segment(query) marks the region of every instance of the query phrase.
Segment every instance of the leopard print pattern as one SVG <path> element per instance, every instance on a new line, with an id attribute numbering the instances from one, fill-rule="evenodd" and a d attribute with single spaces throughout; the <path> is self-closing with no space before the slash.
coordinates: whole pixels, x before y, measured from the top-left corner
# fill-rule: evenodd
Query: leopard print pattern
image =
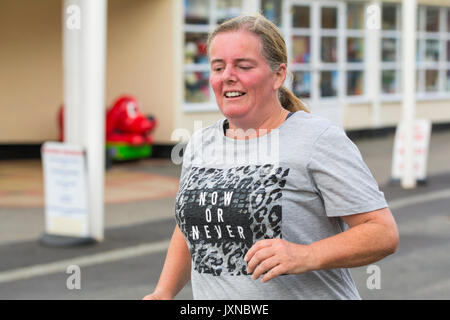
<path id="1" fill-rule="evenodd" d="M 194 269 L 200 273 L 205 273 L 215 275 L 247 275 L 245 262 L 243 258 L 252 245 L 262 239 L 282 238 L 281 226 L 282 216 L 282 208 L 280 202 L 289 170 L 269 164 L 267 165 L 249 165 L 225 169 L 192 167 L 182 181 L 176 198 L 175 213 L 177 224 L 187 240 L 192 259 Z"/>

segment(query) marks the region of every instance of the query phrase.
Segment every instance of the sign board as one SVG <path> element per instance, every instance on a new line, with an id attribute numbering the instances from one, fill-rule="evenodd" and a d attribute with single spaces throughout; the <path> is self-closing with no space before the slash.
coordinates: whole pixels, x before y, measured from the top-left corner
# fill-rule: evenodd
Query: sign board
<path id="1" fill-rule="evenodd" d="M 85 160 L 85 152 L 81 146 L 55 142 L 45 142 L 41 148 L 44 176 L 45 204 L 46 234 L 79 237 L 87 237 L 89 232 L 88 227 L 88 205 Z"/>
<path id="2" fill-rule="evenodd" d="M 429 144 L 431 133 L 431 121 L 424 119 L 418 119 L 414 121 L 413 130 L 413 150 L 414 163 L 413 168 L 416 180 L 426 180 L 427 161 Z M 404 125 L 400 123 L 396 131 L 393 154 L 392 169 L 392 179 L 397 180 L 402 178 L 404 172 L 405 162 L 405 140 Z"/>

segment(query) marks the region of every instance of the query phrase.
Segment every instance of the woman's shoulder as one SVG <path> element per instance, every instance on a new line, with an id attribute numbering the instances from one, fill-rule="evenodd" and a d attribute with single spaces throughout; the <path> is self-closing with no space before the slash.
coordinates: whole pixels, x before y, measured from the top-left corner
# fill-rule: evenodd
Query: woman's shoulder
<path id="1" fill-rule="evenodd" d="M 310 141 L 314 140 L 327 131 L 331 128 L 339 128 L 339 126 L 328 119 L 322 116 L 312 113 L 308 113 L 304 111 L 297 111 L 286 121 L 291 121 L 289 126 L 286 126 L 291 130 L 295 131 L 293 135 L 298 137 L 301 136 L 306 138 Z"/>

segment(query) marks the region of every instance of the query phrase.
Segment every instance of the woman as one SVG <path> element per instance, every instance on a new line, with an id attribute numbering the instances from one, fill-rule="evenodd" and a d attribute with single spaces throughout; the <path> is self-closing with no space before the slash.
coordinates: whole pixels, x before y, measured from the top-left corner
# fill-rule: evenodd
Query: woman
<path id="1" fill-rule="evenodd" d="M 276 27 L 261 15 L 237 17 L 218 26 L 208 39 L 208 51 L 211 68 L 210 83 L 214 91 L 217 103 L 225 118 L 193 135 L 186 149 L 176 204 L 176 226 L 163 269 L 155 291 L 143 299 L 172 299 L 190 279 L 195 299 L 361 299 L 347 268 L 370 264 L 396 251 L 398 244 L 398 234 L 395 222 L 382 193 L 362 159 L 356 146 L 348 139 L 343 130 L 320 117 L 310 114 L 301 101 L 283 86 L 287 70 L 287 57 L 285 43 Z M 224 155 L 249 155 L 253 163 L 226 158 L 220 157 Z M 270 142 L 272 147 L 270 154 L 260 154 L 260 146 Z"/>

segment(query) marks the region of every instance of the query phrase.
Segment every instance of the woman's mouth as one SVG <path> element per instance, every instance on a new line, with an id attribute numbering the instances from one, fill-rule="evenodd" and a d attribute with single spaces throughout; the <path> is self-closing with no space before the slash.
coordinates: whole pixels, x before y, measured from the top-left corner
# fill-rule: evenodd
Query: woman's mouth
<path id="1" fill-rule="evenodd" d="M 237 91 L 227 91 L 226 93 L 225 91 L 224 97 L 228 99 L 235 99 L 240 97 L 246 94 L 245 92 Z"/>

